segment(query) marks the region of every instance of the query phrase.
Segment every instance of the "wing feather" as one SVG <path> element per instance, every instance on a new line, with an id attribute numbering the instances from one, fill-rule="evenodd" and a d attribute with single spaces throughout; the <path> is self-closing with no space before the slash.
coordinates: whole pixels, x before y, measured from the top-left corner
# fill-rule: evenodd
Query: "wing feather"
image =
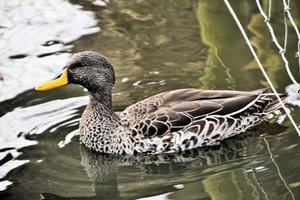
<path id="1" fill-rule="evenodd" d="M 210 115 L 233 115 L 243 111 L 252 105 L 258 100 L 262 93 L 262 90 L 249 92 L 231 91 L 217 91 L 190 89 L 181 89 L 168 92 L 161 93 L 134 104 L 123 111 L 120 116 L 123 120 L 121 121 L 126 121 L 128 127 L 137 131 L 145 137 L 163 136 L 171 132 L 181 130 L 183 129 L 196 131 L 196 129 L 203 128 L 203 124 L 199 124 L 197 127 L 188 127 L 195 124 L 192 123 Z M 208 126 L 208 132 L 212 131 L 213 127 Z"/>

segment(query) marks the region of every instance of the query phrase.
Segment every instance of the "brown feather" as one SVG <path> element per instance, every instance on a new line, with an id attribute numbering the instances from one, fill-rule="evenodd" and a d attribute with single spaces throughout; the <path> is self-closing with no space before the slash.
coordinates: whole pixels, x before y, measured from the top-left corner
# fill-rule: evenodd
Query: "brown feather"
<path id="1" fill-rule="evenodd" d="M 181 130 L 188 127 L 193 121 L 198 120 L 206 116 L 214 114 L 215 115 L 228 115 L 248 107 L 255 102 L 256 99 L 260 96 L 262 92 L 261 90 L 248 92 L 232 91 L 215 91 L 205 90 L 205 91 L 194 89 L 181 89 L 167 92 L 166 92 L 150 97 L 127 108 L 123 113 L 128 113 L 128 117 L 132 118 L 131 123 L 128 127 L 134 127 L 136 128 L 143 127 L 141 131 L 145 137 L 162 136 L 170 132 Z M 151 125 L 146 123 L 151 120 Z M 131 113 L 135 113 L 134 117 Z M 148 128 L 144 127 L 145 124 Z"/>

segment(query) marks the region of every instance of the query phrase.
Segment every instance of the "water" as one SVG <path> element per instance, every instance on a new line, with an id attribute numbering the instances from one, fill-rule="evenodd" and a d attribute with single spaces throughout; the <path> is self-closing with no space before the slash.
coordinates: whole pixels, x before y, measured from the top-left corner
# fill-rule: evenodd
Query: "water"
<path id="1" fill-rule="evenodd" d="M 115 68 L 117 79 L 113 97 L 115 110 L 119 111 L 139 100 L 162 91 L 191 87 L 205 89 L 226 89 L 249 90 L 268 87 L 240 33 L 222 1 L 216 0 L 168 0 L 164 1 L 146 0 L 116 1 L 50 1 L 42 1 L 38 4 L 31 2 L 25 5 L 18 0 L 2 2 L 1 13 L 7 20 L 0 25 L 0 41 L 1 47 L 0 72 L 4 79 L 1 83 L 0 122 L 0 199 L 172 199 L 211 199 L 215 200 L 250 199 L 298 199 L 300 195 L 300 153 L 299 138 L 287 119 L 280 113 L 271 121 L 262 123 L 243 134 L 223 142 L 221 146 L 197 150 L 178 155 L 167 155 L 136 157 L 125 156 L 119 157 L 97 154 L 89 151 L 78 142 L 78 123 L 82 112 L 88 100 L 86 93 L 80 86 L 71 85 L 44 93 L 38 93 L 31 89 L 35 83 L 48 78 L 57 73 L 72 52 L 87 50 L 97 51 L 109 57 Z M 283 67 L 280 56 L 274 45 L 253 1 L 231 1 L 269 75 L 280 92 L 290 88 L 291 83 Z M 296 36 L 290 27 L 287 56 L 290 61 L 293 72 L 298 80 L 296 49 Z M 281 39 L 284 33 L 281 1 L 273 4 L 273 27 Z M 291 102 L 296 106 L 290 106 L 292 115 L 299 124 L 299 97 L 295 95 Z M 298 10 L 293 9 L 293 13 L 298 23 L 300 14 Z M 292 1 L 292 8 L 300 7 L 299 2 Z"/>

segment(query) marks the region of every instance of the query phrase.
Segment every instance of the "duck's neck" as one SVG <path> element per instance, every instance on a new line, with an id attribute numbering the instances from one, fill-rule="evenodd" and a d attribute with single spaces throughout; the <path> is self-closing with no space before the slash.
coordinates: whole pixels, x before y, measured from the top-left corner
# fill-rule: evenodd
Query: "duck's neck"
<path id="1" fill-rule="evenodd" d="M 118 132 L 116 131 L 120 126 L 119 117 L 113 112 L 112 108 L 112 104 L 111 93 L 106 95 L 102 93 L 90 93 L 90 101 L 85 110 L 82 116 L 80 123 L 80 141 L 85 144 L 89 148 L 101 152 L 108 152 L 110 148 L 107 142 L 114 138 L 118 137 Z"/>
<path id="2" fill-rule="evenodd" d="M 106 91 L 108 92 L 90 92 L 90 104 L 95 105 L 99 105 L 108 110 L 111 110 L 112 112 L 112 92 L 110 91 Z"/>

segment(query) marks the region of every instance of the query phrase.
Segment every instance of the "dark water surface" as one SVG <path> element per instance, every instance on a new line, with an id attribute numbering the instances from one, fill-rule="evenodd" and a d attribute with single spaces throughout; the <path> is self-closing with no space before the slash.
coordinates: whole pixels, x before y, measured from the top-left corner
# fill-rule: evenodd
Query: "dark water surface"
<path id="1" fill-rule="evenodd" d="M 1 90 L 0 117 L 0 199 L 101 199 L 149 199 L 154 200 L 178 199 L 249 200 L 268 199 L 276 200 L 300 199 L 300 139 L 288 120 L 280 113 L 272 120 L 262 123 L 241 135 L 224 141 L 221 146 L 196 150 L 178 155 L 166 155 L 135 157 L 125 156 L 119 157 L 97 154 L 89 151 L 78 142 L 78 125 L 81 114 L 88 100 L 86 93 L 80 86 L 71 85 L 44 93 L 38 93 L 31 89 L 34 84 L 57 73 L 71 53 L 86 50 L 98 51 L 109 57 L 115 68 L 117 80 L 114 90 L 114 110 L 120 111 L 135 102 L 158 92 L 181 88 L 252 90 L 268 86 L 230 14 L 222 0 L 171 0 L 89 1 L 69 0 L 41 1 L 37 4 L 32 2 L 25 4 L 17 0 L 4 0 L 0 15 L 6 19 L 0 26 L 0 44 L 1 48 L 0 71 L 4 80 L 0 81 Z M 282 92 L 291 87 L 278 51 L 272 41 L 254 1 L 246 0 L 233 0 L 232 3 L 256 50 L 258 55 L 277 89 Z M 295 77 L 299 80 L 298 66 L 296 57 L 297 39 L 290 26 L 287 55 Z M 273 3 L 273 19 L 272 24 L 281 41 L 284 35 L 283 7 L 280 0 Z M 292 116 L 300 124 L 299 97 L 295 96 L 290 101 L 295 105 L 290 107 Z M 300 11 L 294 8 L 293 15 L 298 23 L 300 20 Z M 292 7 L 299 8 L 300 2 L 292 0 Z M 263 6 L 267 8 L 267 1 L 263 1 Z"/>

